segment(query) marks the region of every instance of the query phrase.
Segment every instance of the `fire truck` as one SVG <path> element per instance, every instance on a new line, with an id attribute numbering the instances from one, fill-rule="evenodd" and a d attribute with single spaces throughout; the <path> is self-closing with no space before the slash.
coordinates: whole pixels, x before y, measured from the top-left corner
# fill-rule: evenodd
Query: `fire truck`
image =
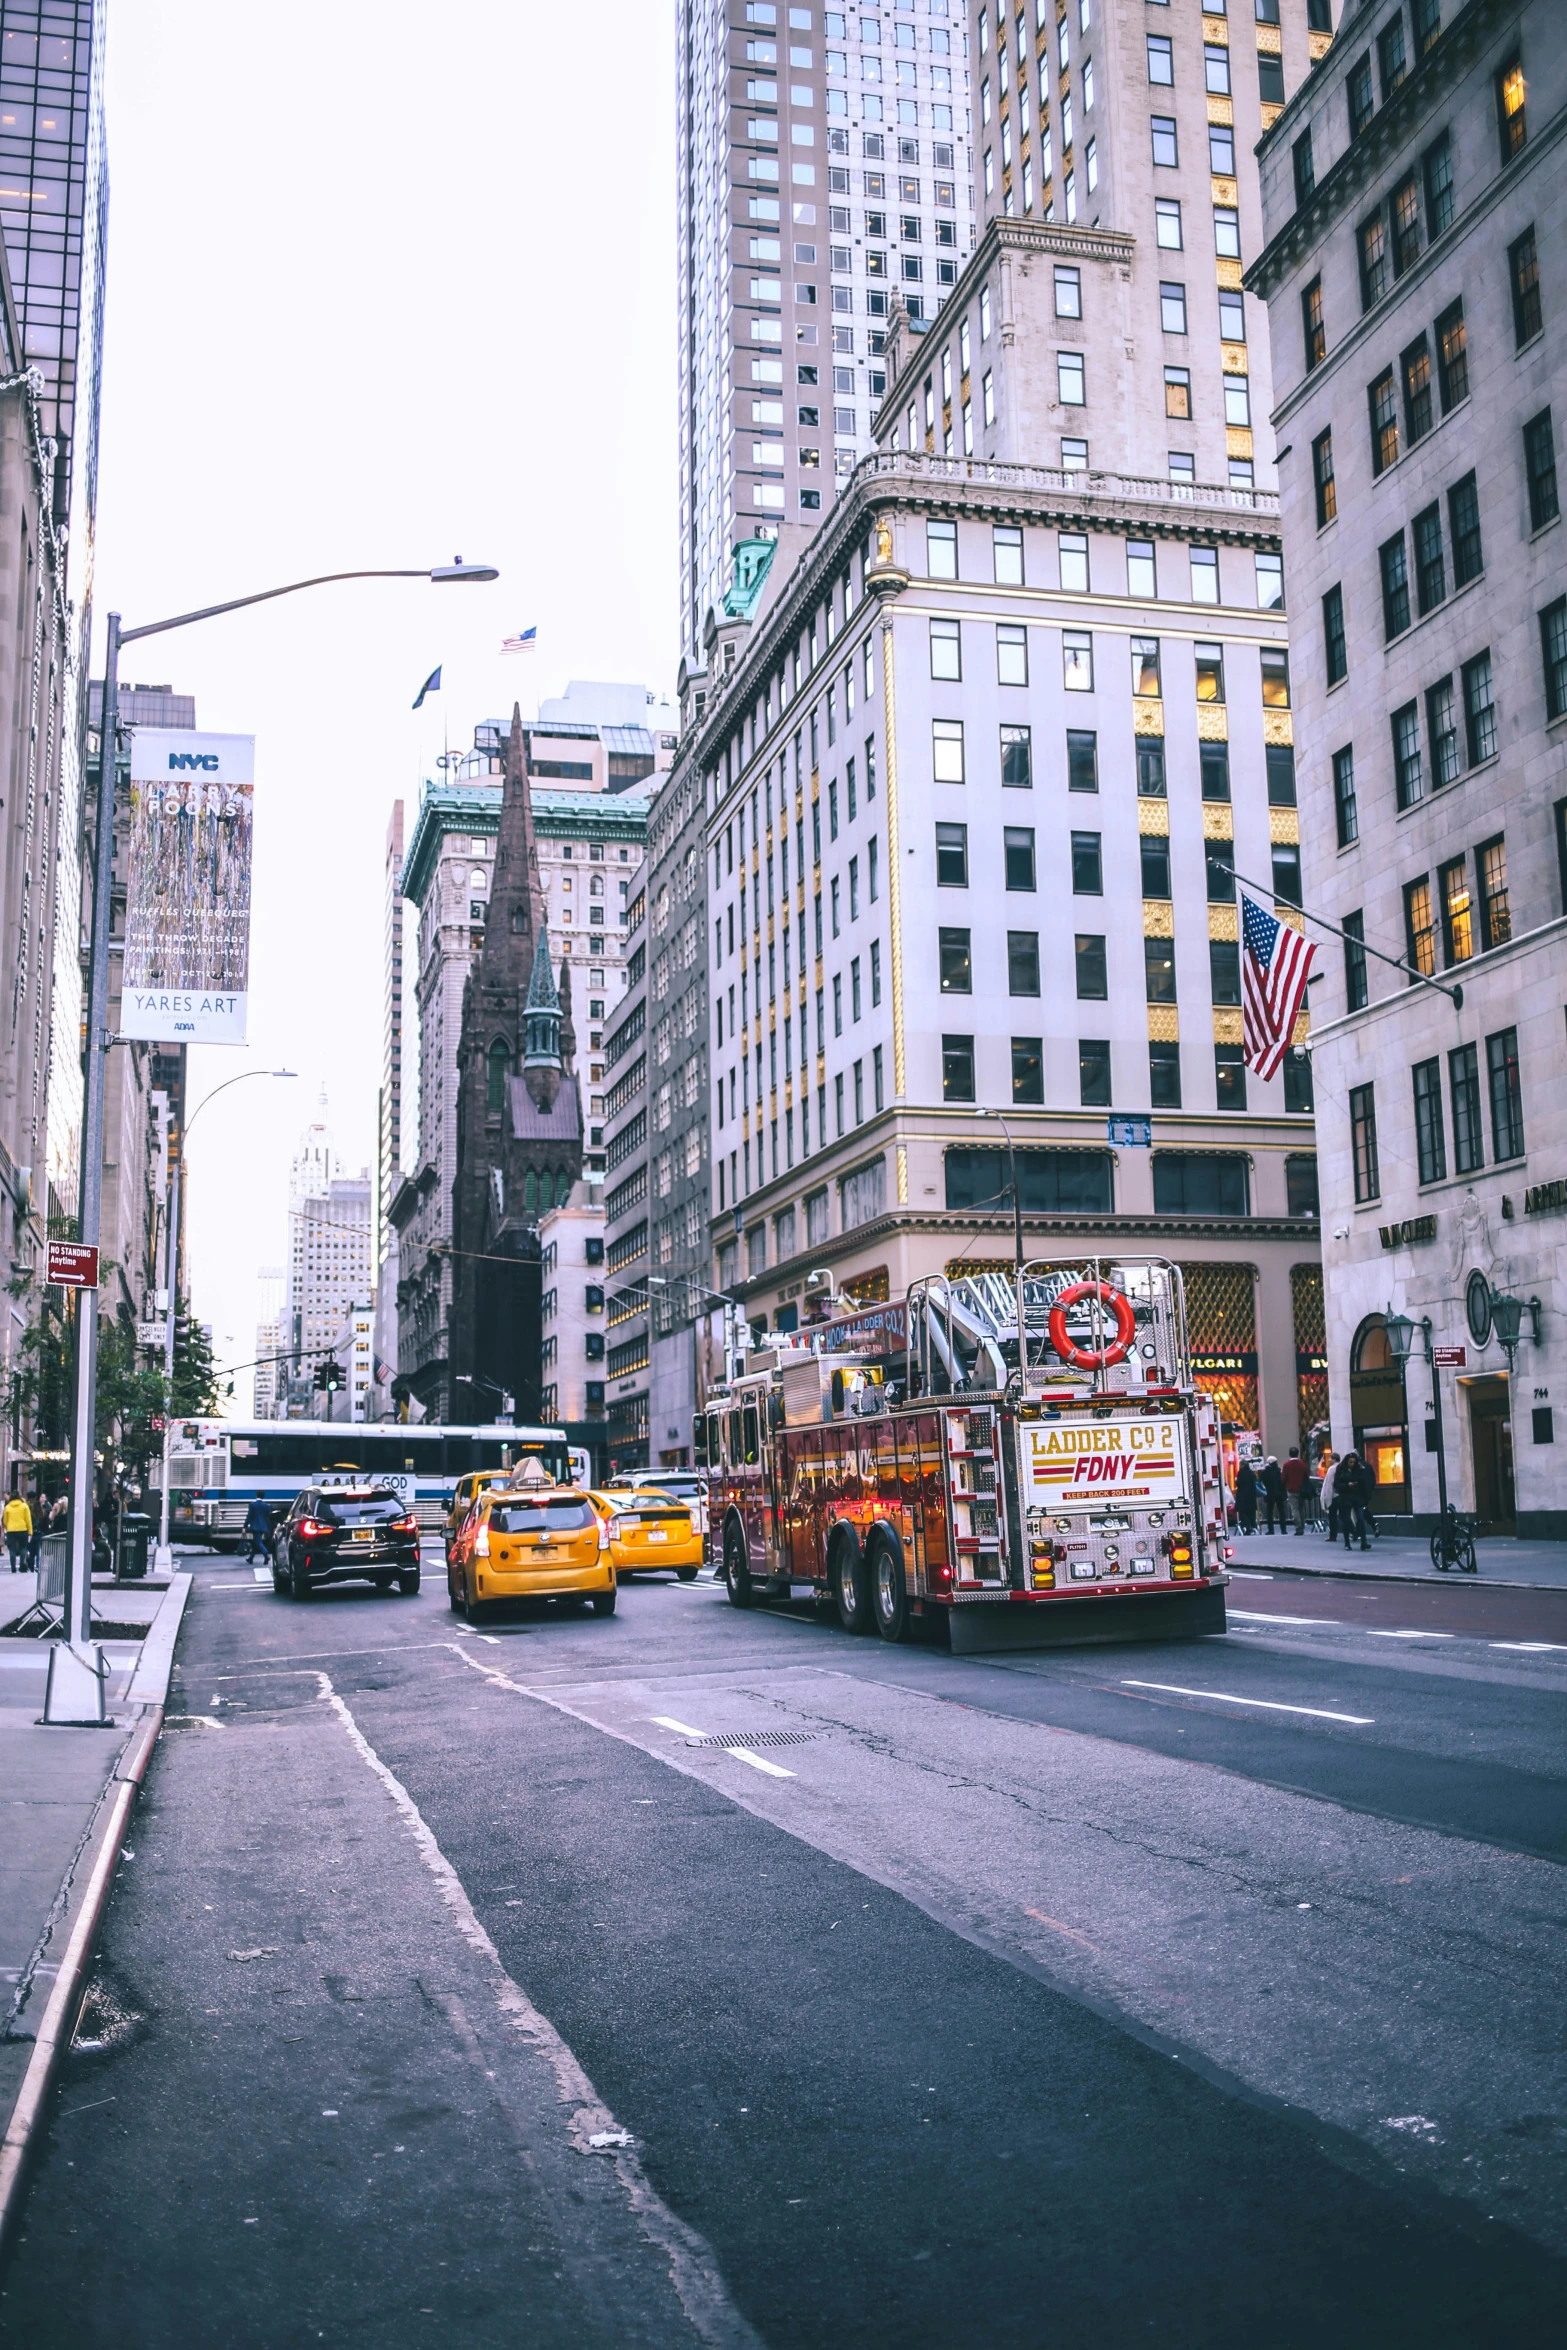
<path id="1" fill-rule="evenodd" d="M 1160 1258 L 1127 1257 L 955 1267 L 915 1284 L 903 1299 L 774 1336 L 729 1358 L 730 1376 L 695 1415 L 695 1453 L 708 1478 L 708 1554 L 736 1607 L 809 1593 L 848 1630 L 900 1641 L 943 1626 L 954 1651 L 1190 1637 L 1225 1632 L 1228 1543 L 1222 1448 L 1215 1407 L 1192 1383 L 1180 1268 Z"/>

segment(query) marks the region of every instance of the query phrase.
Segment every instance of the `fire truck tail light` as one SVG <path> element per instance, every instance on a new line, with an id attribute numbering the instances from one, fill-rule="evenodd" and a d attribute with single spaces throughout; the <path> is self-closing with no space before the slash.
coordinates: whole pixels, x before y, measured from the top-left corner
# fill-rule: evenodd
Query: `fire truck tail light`
<path id="1" fill-rule="evenodd" d="M 1177 1534 L 1166 1538 L 1166 1549 L 1170 1562 L 1172 1576 L 1176 1578 L 1190 1578 L 1193 1574 L 1193 1553 L 1190 1538 L 1183 1534 Z"/>

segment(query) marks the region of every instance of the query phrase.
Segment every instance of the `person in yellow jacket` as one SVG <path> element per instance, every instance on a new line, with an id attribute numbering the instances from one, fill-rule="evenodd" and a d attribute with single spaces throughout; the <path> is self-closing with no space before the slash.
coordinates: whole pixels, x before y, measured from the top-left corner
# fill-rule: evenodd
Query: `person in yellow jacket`
<path id="1" fill-rule="evenodd" d="M 33 1528 L 32 1513 L 26 1497 L 17 1491 L 8 1497 L 3 1510 L 3 1528 L 9 1553 L 12 1573 L 26 1570 Z"/>

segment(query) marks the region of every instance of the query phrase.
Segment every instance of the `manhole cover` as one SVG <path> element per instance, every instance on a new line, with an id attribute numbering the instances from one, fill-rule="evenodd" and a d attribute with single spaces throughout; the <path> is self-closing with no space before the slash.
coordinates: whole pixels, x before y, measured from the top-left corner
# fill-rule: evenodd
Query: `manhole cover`
<path id="1" fill-rule="evenodd" d="M 732 1749 L 739 1747 L 788 1747 L 813 1742 L 816 1734 L 777 1730 L 754 1733 L 723 1733 L 685 1741 L 689 1747 L 718 1748 Z"/>

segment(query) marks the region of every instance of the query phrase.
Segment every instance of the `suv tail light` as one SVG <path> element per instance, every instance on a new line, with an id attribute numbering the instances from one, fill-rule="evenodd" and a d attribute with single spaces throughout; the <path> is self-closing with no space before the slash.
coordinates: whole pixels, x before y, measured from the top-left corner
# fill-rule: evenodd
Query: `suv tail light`
<path id="1" fill-rule="evenodd" d="M 329 1533 L 331 1529 L 321 1522 L 309 1517 L 298 1520 L 296 1531 L 300 1538 L 307 1540 L 317 1539 Z"/>
<path id="2" fill-rule="evenodd" d="M 394 1533 L 413 1534 L 418 1533 L 418 1522 L 416 1514 L 409 1513 L 390 1522 L 388 1530 Z"/>

